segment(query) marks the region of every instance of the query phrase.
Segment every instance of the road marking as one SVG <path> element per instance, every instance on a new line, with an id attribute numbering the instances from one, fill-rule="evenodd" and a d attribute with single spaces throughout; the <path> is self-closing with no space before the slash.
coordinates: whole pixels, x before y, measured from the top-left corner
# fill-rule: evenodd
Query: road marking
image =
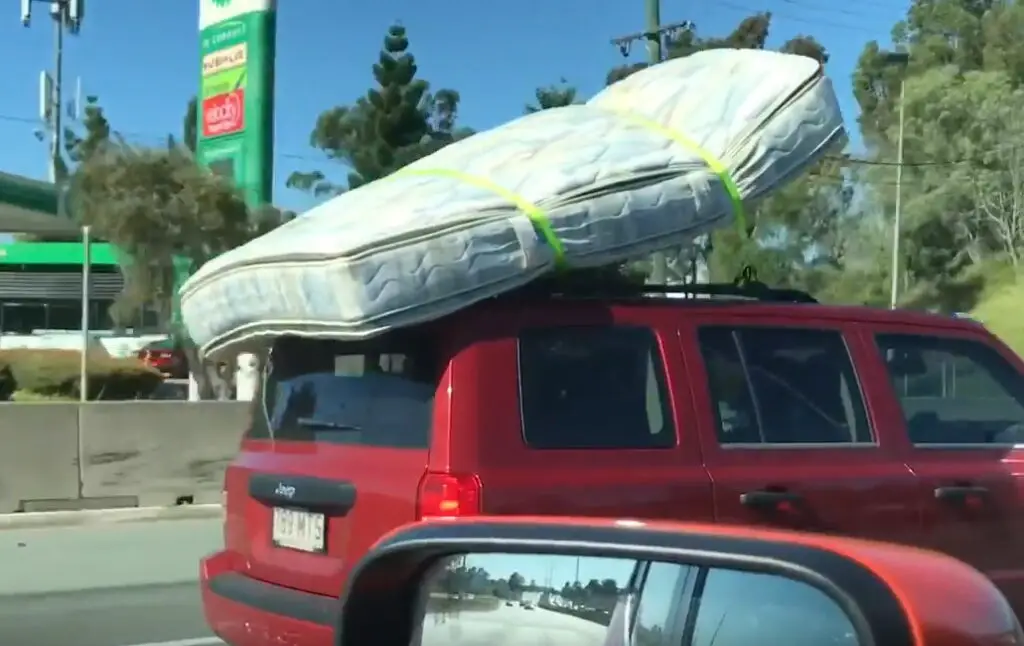
<path id="1" fill-rule="evenodd" d="M 158 642 L 151 642 L 127 645 L 125 646 L 211 646 L 224 644 L 224 642 L 218 638 L 214 637 L 201 637 L 188 639 Z"/>

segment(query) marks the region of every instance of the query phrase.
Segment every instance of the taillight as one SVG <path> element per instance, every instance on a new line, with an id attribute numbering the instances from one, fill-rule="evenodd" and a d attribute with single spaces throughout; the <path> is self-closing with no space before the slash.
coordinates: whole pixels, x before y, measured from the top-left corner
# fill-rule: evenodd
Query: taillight
<path id="1" fill-rule="evenodd" d="M 482 486 L 479 478 L 475 474 L 461 475 L 428 472 L 421 480 L 418 491 L 417 514 L 420 520 L 433 517 L 452 517 L 477 515 L 481 513 L 481 500 Z"/>

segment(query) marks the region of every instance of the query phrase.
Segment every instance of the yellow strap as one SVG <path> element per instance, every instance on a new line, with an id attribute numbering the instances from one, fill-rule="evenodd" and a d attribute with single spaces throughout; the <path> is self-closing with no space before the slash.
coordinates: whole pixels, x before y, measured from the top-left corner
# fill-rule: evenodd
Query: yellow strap
<path id="1" fill-rule="evenodd" d="M 496 194 L 513 204 L 523 213 L 539 231 L 554 253 L 554 260 L 556 268 L 563 269 L 567 267 L 564 248 L 554 231 L 548 218 L 544 211 L 524 198 L 510 191 L 486 178 L 448 169 L 438 168 L 428 168 L 424 169 L 402 169 L 392 176 L 411 175 L 444 177 L 462 182 Z"/>
<path id="2" fill-rule="evenodd" d="M 698 144 L 680 132 L 667 128 L 656 122 L 632 113 L 613 111 L 613 113 L 627 121 L 655 132 L 698 155 L 719 178 L 730 200 L 737 222 L 737 226 L 743 235 L 747 233 L 747 222 L 740 192 L 724 164 Z"/>
<path id="3" fill-rule="evenodd" d="M 499 195 L 514 205 L 528 217 L 554 252 L 555 267 L 563 270 L 567 266 L 563 245 L 555 233 L 547 216 L 544 211 L 524 198 L 510 191 L 486 178 L 448 169 L 438 168 L 402 169 L 394 176 L 407 175 L 430 176 L 444 177 L 462 182 Z M 737 226 L 744 235 L 747 231 L 747 223 L 741 195 L 738 188 L 724 164 L 695 142 L 680 132 L 667 128 L 656 122 L 632 113 L 622 112 L 612 112 L 627 121 L 657 133 L 698 155 L 719 178 L 730 200 L 737 222 Z"/>

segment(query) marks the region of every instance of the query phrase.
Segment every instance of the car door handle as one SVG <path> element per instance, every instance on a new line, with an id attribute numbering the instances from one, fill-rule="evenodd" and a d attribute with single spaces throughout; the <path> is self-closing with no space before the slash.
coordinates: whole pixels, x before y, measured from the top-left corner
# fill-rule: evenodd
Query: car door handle
<path id="1" fill-rule="evenodd" d="M 954 502 L 962 502 L 972 497 L 978 498 L 987 496 L 989 491 L 986 487 L 970 485 L 956 485 L 954 486 L 942 486 L 934 488 L 934 495 L 936 499 Z"/>
<path id="2" fill-rule="evenodd" d="M 798 494 L 786 491 L 760 490 L 741 493 L 740 500 L 741 504 L 747 507 L 757 509 L 769 509 L 777 507 L 782 504 L 802 502 L 803 498 Z"/>

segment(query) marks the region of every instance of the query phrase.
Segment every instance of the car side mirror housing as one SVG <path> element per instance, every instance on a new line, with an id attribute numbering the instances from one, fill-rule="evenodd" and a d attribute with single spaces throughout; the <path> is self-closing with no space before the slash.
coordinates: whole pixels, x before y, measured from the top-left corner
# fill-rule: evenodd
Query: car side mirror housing
<path id="1" fill-rule="evenodd" d="M 436 520 L 407 526 L 383 538 L 352 572 L 341 605 L 336 641 L 339 646 L 423 646 L 569 644 L 576 646 L 662 646 L 673 643 L 700 646 L 822 646 L 923 646 L 955 643 L 1024 645 L 1024 635 L 1008 603 L 988 579 L 969 566 L 944 555 L 903 547 L 844 538 L 735 527 L 628 521 L 505 517 Z"/>

